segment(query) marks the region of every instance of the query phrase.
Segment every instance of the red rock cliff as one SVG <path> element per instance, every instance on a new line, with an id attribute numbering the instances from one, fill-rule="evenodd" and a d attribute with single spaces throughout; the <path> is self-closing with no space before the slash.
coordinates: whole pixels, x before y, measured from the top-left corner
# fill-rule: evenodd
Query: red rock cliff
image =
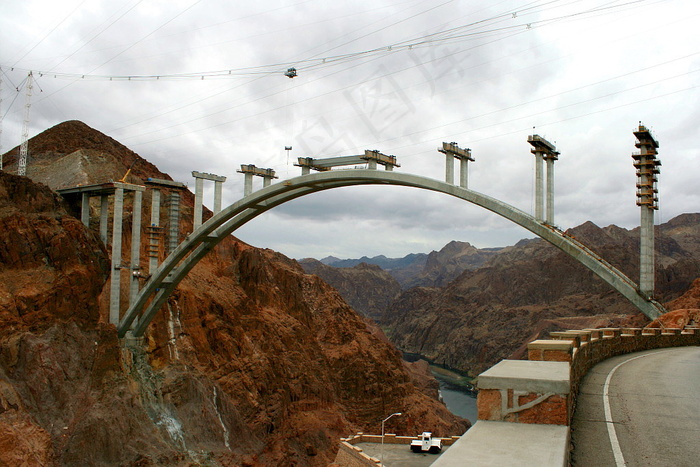
<path id="1" fill-rule="evenodd" d="M 0 274 L 0 420 L 0 463 L 14 464 L 29 459 L 45 465 L 163 464 L 278 465 L 325 465 L 334 458 L 338 439 L 359 430 L 376 431 L 386 414 L 401 410 L 406 416 L 392 418 L 391 431 L 410 435 L 428 429 L 443 435 L 462 433 L 467 425 L 414 386 L 397 352 L 378 331 L 362 319 L 332 289 L 315 276 L 305 274 L 294 261 L 272 251 L 253 248 L 232 238 L 223 242 L 191 272 L 153 322 L 144 346 L 126 350 L 106 322 L 109 266 L 107 251 L 93 231 L 86 229 L 51 190 L 26 178 L 0 173 Z M 52 186 L 71 184 L 77 178 L 91 184 L 121 178 L 136 155 L 109 138 L 79 122 L 66 122 L 29 141 L 35 164 L 27 174 Z M 130 176 L 133 183 L 148 177 L 168 178 L 146 161 L 138 160 Z M 184 216 L 191 218 L 192 195 L 188 192 L 183 200 Z M 57 174 L 51 170 L 52 165 L 71 169 Z M 128 228 L 124 229 L 125 252 L 129 250 Z"/>

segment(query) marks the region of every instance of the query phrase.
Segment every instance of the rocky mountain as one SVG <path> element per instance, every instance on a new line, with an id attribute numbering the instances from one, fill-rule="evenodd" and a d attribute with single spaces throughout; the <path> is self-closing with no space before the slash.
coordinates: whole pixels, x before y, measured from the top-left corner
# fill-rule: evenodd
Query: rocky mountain
<path id="1" fill-rule="evenodd" d="M 363 315 L 376 321 L 381 320 L 390 303 L 401 293 L 401 286 L 389 272 L 374 264 L 360 263 L 352 267 L 339 268 L 326 265 L 319 261 L 312 259 L 305 259 L 298 262 L 306 273 L 316 275 L 339 291 L 344 300 L 355 310 Z"/>
<path id="2" fill-rule="evenodd" d="M 406 366 L 380 329 L 356 314 L 331 287 L 315 276 L 306 274 L 296 262 L 270 250 L 256 249 L 231 237 L 220 244 L 194 268 L 155 318 L 143 342 L 118 340 L 114 326 L 107 323 L 110 282 L 109 251 L 94 228 L 88 229 L 71 214 L 71 210 L 52 188 L 120 179 L 132 165 L 128 181 L 141 184 L 146 177 L 170 178 L 152 165 L 112 139 L 82 123 L 71 120 L 48 130 L 29 141 L 28 178 L 11 175 L 16 148 L 5 157 L 6 171 L 0 173 L 0 397 L 0 465 L 326 465 L 334 458 L 338 439 L 359 430 L 376 431 L 385 414 L 401 410 L 405 415 L 391 419 L 392 432 L 411 434 L 427 429 L 442 435 L 459 434 L 469 426 L 432 397 L 425 374 Z M 127 198 L 123 239 L 126 263 L 130 244 L 131 208 Z M 193 194 L 183 193 L 182 219 L 192 219 Z M 191 232 L 191 221 L 181 223 L 181 235 Z M 150 192 L 146 190 L 143 206 L 150 206 Z M 142 225 L 148 225 L 144 209 Z"/>
<path id="3" fill-rule="evenodd" d="M 402 258 L 391 258 L 381 255 L 370 258 L 364 256 L 359 259 L 347 259 L 343 260 L 330 256 L 318 261 L 310 258 L 299 261 L 307 272 L 321 275 L 324 280 L 340 291 L 341 295 L 352 302 L 356 289 L 362 288 L 362 283 L 368 283 L 372 280 L 371 276 L 376 276 L 378 270 L 365 267 L 357 269 L 351 273 L 335 272 L 327 268 L 321 268 L 317 263 L 336 269 L 355 268 L 361 264 L 377 266 L 391 275 L 404 290 L 415 286 L 444 286 L 464 271 L 478 268 L 501 249 L 499 248 L 478 249 L 466 242 L 452 241 L 439 251 L 433 251 L 428 254 L 420 253 L 410 254 Z M 357 310 L 363 312 L 364 306 L 357 302 Z M 368 272 L 368 277 L 362 277 L 362 271 Z M 365 293 L 372 293 L 365 287 Z M 392 289 L 386 296 L 392 296 Z M 378 316 L 375 310 L 372 317 Z M 358 283 L 352 284 L 353 278 Z"/>
<path id="4" fill-rule="evenodd" d="M 443 287 L 460 275 L 463 271 L 477 269 L 498 252 L 501 248 L 478 249 L 467 242 L 451 241 L 440 250 L 429 253 L 422 271 L 402 284 L 405 289 L 416 286 L 431 287 Z"/>
<path id="5" fill-rule="evenodd" d="M 421 253 L 409 254 L 402 258 L 389 258 L 383 255 L 376 256 L 371 258 L 364 256 L 358 259 L 340 259 L 333 257 L 327 257 L 321 260 L 323 264 L 336 268 L 351 268 L 362 264 L 375 265 L 386 271 L 403 287 L 417 276 L 421 274 L 425 266 L 428 255 Z"/>
<path id="6" fill-rule="evenodd" d="M 383 322 L 385 314 L 390 304 L 396 299 L 403 289 L 419 286 L 443 286 L 461 274 L 464 270 L 477 268 L 500 250 L 499 248 L 485 249 L 478 249 L 465 242 L 452 241 L 439 251 L 433 251 L 428 254 L 410 254 L 403 258 L 392 259 L 382 255 L 371 258 L 364 257 L 359 260 L 354 259 L 340 260 L 331 256 L 320 260 L 308 258 L 299 261 L 305 272 L 317 275 L 338 290 L 342 297 L 357 311 L 378 322 Z M 361 262 L 364 259 L 371 262 Z"/>
<path id="7" fill-rule="evenodd" d="M 499 360 L 507 357 L 516 358 L 523 353 L 525 343 L 549 331 L 568 328 L 647 324 L 648 320 L 618 293 L 575 261 L 542 240 L 524 240 L 499 252 L 478 269 L 465 271 L 456 279 L 443 288 L 413 288 L 400 295 L 386 312 L 383 324 L 390 329 L 389 338 L 402 350 L 423 355 L 435 362 L 476 375 Z M 657 229 L 656 246 L 657 262 L 656 279 L 657 297 L 664 302 L 679 297 L 700 274 L 700 257 L 696 252 L 696 239 L 700 239 L 700 219 L 697 214 L 678 216 Z M 614 226 L 602 228 L 588 222 L 568 232 L 631 277 L 637 279 L 639 272 L 639 230 L 630 231 Z"/>

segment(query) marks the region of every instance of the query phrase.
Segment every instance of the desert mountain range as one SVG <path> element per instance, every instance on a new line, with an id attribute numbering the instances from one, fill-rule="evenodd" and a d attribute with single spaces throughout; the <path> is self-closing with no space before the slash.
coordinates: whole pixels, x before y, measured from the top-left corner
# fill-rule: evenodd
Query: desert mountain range
<path id="1" fill-rule="evenodd" d="M 424 255 L 413 254 L 403 259 L 365 258 L 358 260 L 323 260 L 327 264 L 311 259 L 300 261 L 306 271 L 316 274 L 335 287 L 352 307 L 378 322 L 401 351 L 421 355 L 434 362 L 475 376 L 503 358 L 521 358 L 527 342 L 554 330 L 610 326 L 644 326 L 649 321 L 621 295 L 588 270 L 542 239 L 528 239 L 506 248 L 480 250 L 465 242 L 451 242 L 439 251 Z M 656 296 L 662 302 L 673 301 L 686 292 L 700 275 L 700 214 L 683 214 L 656 227 Z M 639 276 L 639 229 L 629 230 L 612 225 L 601 229 L 590 221 L 567 231 L 633 279 Z M 406 261 L 415 258 L 422 261 Z"/>

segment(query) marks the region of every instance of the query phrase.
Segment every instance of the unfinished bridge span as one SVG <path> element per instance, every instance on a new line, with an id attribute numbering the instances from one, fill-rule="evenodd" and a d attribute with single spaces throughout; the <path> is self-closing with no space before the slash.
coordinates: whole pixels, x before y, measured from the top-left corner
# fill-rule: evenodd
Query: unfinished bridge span
<path id="1" fill-rule="evenodd" d="M 393 171 L 389 165 L 386 170 L 376 170 L 376 164 L 368 169 L 331 170 L 315 173 L 305 171 L 303 175 L 275 184 L 268 184 L 260 190 L 248 193 L 241 199 L 217 213 L 188 236 L 165 260 L 144 285 L 118 324 L 119 337 L 125 337 L 129 332 L 135 337 L 141 337 L 157 312 L 179 283 L 198 262 L 221 241 L 246 223 L 267 211 L 286 202 L 314 193 L 335 188 L 363 185 L 387 185 L 411 187 L 447 194 L 489 210 L 519 225 L 555 246 L 589 269 L 625 297 L 649 318 L 654 319 L 665 312 L 664 308 L 647 294 L 641 292 L 637 284 L 595 253 L 557 228 L 506 203 L 467 188 L 421 176 Z"/>

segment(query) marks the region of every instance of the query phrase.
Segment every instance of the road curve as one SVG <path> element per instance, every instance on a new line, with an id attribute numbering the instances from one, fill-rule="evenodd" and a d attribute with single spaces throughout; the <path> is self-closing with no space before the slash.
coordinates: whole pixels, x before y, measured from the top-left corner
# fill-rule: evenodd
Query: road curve
<path id="1" fill-rule="evenodd" d="M 582 382 L 571 428 L 572 451 L 571 464 L 575 466 L 700 466 L 700 346 L 652 350 L 623 355 L 603 361 L 591 369 Z"/>

